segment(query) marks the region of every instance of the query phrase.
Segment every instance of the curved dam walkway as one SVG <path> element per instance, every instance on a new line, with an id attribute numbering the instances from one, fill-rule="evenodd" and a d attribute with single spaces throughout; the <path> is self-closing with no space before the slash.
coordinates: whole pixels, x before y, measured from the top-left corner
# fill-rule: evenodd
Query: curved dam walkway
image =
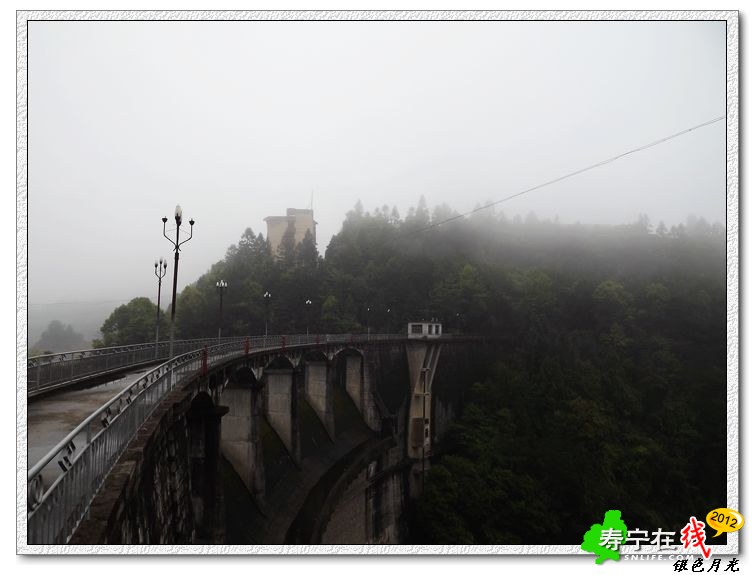
<path id="1" fill-rule="evenodd" d="M 27 454 L 28 468 L 30 469 L 84 420 L 100 407 L 148 371 L 152 367 L 144 367 L 121 375 L 115 376 L 102 383 L 83 389 L 74 389 L 62 390 L 29 402 L 27 408 Z M 62 471 L 57 465 L 48 465 L 43 472 L 43 479 L 47 485 L 51 484 Z M 76 445 L 83 445 L 86 438 L 80 437 L 73 440 Z"/>

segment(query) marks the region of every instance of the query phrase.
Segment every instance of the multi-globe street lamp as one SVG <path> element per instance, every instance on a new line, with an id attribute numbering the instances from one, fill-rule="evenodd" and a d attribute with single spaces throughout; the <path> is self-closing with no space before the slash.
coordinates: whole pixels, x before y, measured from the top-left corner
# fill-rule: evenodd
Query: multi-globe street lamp
<path id="1" fill-rule="evenodd" d="M 219 308 L 218 331 L 218 344 L 220 344 L 222 327 L 222 320 L 223 292 L 227 289 L 228 285 L 226 281 L 222 279 L 216 282 L 216 287 L 218 291 L 219 295 Z"/>
<path id="2" fill-rule="evenodd" d="M 167 274 L 167 259 L 160 257 L 159 262 L 155 260 L 154 267 L 154 271 L 155 275 L 158 279 L 157 315 L 156 320 L 156 329 L 155 358 L 159 357 L 158 356 L 159 333 L 160 311 L 161 289 L 162 278 Z"/>
<path id="3" fill-rule="evenodd" d="M 268 334 L 269 308 L 269 306 L 271 295 L 269 291 L 265 291 L 263 297 L 265 301 L 265 336 L 269 335 Z"/>
<path id="4" fill-rule="evenodd" d="M 182 223 L 182 211 L 180 205 L 176 205 L 174 217 L 176 224 L 176 237 L 175 241 L 168 237 L 166 233 L 167 216 L 162 218 L 163 226 L 163 234 L 165 238 L 173 244 L 175 253 L 174 260 L 174 268 L 171 313 L 170 335 L 169 358 L 173 358 L 175 326 L 176 298 L 179 257 L 180 246 L 192 239 L 193 235 L 193 226 L 195 222 L 193 219 L 189 219 L 190 229 L 190 235 L 186 240 L 180 241 L 180 227 Z"/>

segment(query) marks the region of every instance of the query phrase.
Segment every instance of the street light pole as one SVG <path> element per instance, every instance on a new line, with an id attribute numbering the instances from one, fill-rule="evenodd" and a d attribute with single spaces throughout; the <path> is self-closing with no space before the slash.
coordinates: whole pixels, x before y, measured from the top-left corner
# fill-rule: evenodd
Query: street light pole
<path id="1" fill-rule="evenodd" d="M 269 306 L 271 295 L 269 291 L 265 291 L 263 296 L 265 301 L 265 335 L 267 338 L 268 332 L 269 310 Z"/>
<path id="2" fill-rule="evenodd" d="M 162 278 L 167 274 L 167 260 L 162 257 L 158 261 L 155 261 L 154 270 L 155 275 L 158 279 L 158 290 L 157 307 L 156 330 L 155 353 L 155 358 L 158 357 L 159 333 L 161 288 Z"/>
<path id="3" fill-rule="evenodd" d="M 367 336 L 369 340 L 370 334 L 370 317 L 371 307 L 368 306 L 367 309 Z"/>
<path id="4" fill-rule="evenodd" d="M 309 333 L 309 320 L 310 322 L 309 313 L 310 307 L 312 303 L 313 302 L 309 299 L 308 298 L 305 302 L 306 327 L 306 334 L 308 337 Z"/>
<path id="5" fill-rule="evenodd" d="M 218 289 L 219 297 L 219 310 L 218 333 L 218 344 L 220 344 L 221 337 L 222 323 L 222 315 L 223 297 L 223 293 L 226 288 L 227 290 L 228 284 L 223 280 L 219 280 L 216 284 L 216 288 Z"/>
<path id="6" fill-rule="evenodd" d="M 180 242 L 180 227 L 182 223 L 182 211 L 180 205 L 177 205 L 174 216 L 176 224 L 176 240 L 174 241 L 166 235 L 166 229 L 167 217 L 162 217 L 163 225 L 163 234 L 166 239 L 173 244 L 175 253 L 174 260 L 174 268 L 171 313 L 170 335 L 169 358 L 173 358 L 174 345 L 176 301 L 177 281 L 180 246 L 192 239 L 193 235 L 193 226 L 195 222 L 192 218 L 189 222 L 190 226 L 190 235 L 188 239 Z"/>

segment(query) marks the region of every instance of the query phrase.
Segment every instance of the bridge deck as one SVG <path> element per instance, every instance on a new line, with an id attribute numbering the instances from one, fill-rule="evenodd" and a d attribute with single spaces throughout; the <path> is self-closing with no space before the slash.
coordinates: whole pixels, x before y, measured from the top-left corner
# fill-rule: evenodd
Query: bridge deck
<path id="1" fill-rule="evenodd" d="M 117 376 L 106 382 L 91 388 L 65 391 L 61 391 L 54 395 L 45 397 L 27 405 L 27 418 L 28 442 L 27 446 L 28 468 L 32 467 L 94 411 L 145 373 L 150 368 L 142 368 Z M 48 486 L 63 471 L 56 465 L 48 465 L 43 472 L 43 479 Z M 77 437 L 74 441 L 77 446 L 84 447 L 85 437 Z"/>
<path id="2" fill-rule="evenodd" d="M 92 406 L 101 405 L 77 426 L 71 413 L 63 417 L 63 424 L 76 427 L 43 456 L 37 451 L 29 461 L 38 460 L 28 471 L 28 539 L 35 543 L 67 542 L 108 474 L 140 427 L 171 391 L 203 376 L 207 371 L 220 369 L 235 362 L 258 361 L 260 370 L 274 361 L 274 356 L 300 354 L 291 362 L 295 365 L 304 354 L 315 350 L 324 351 L 363 345 L 390 345 L 406 342 L 408 338 L 401 334 L 380 334 L 362 337 L 349 334 L 335 335 L 296 335 L 230 339 L 202 348 L 193 341 L 186 344 L 194 350 L 177 356 L 146 373 L 140 368 L 122 381 L 121 387 L 108 390 L 109 398 L 101 396 L 86 403 L 71 390 L 76 400 L 46 413 L 47 417 L 56 412 L 65 413 L 71 404 L 84 404 L 82 415 L 91 410 Z M 45 468 L 54 467 L 56 463 L 66 470 L 50 484 L 43 475 Z M 482 339 L 478 336 L 441 336 L 435 341 L 459 343 Z M 53 358 L 56 364 L 69 364 L 74 368 L 79 360 L 88 361 L 89 356 L 70 360 L 62 357 Z M 102 360 L 102 356 L 92 355 L 95 360 Z M 31 364 L 30 369 L 41 369 Z M 150 350 L 154 358 L 154 346 Z"/>

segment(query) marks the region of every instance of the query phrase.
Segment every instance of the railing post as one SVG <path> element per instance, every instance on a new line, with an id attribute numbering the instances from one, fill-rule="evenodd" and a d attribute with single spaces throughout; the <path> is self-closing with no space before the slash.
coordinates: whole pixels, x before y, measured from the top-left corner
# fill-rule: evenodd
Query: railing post
<path id="1" fill-rule="evenodd" d="M 250 342 L 248 336 L 245 340 L 244 345 L 244 351 L 245 355 L 248 355 L 249 354 L 250 346 Z"/>

